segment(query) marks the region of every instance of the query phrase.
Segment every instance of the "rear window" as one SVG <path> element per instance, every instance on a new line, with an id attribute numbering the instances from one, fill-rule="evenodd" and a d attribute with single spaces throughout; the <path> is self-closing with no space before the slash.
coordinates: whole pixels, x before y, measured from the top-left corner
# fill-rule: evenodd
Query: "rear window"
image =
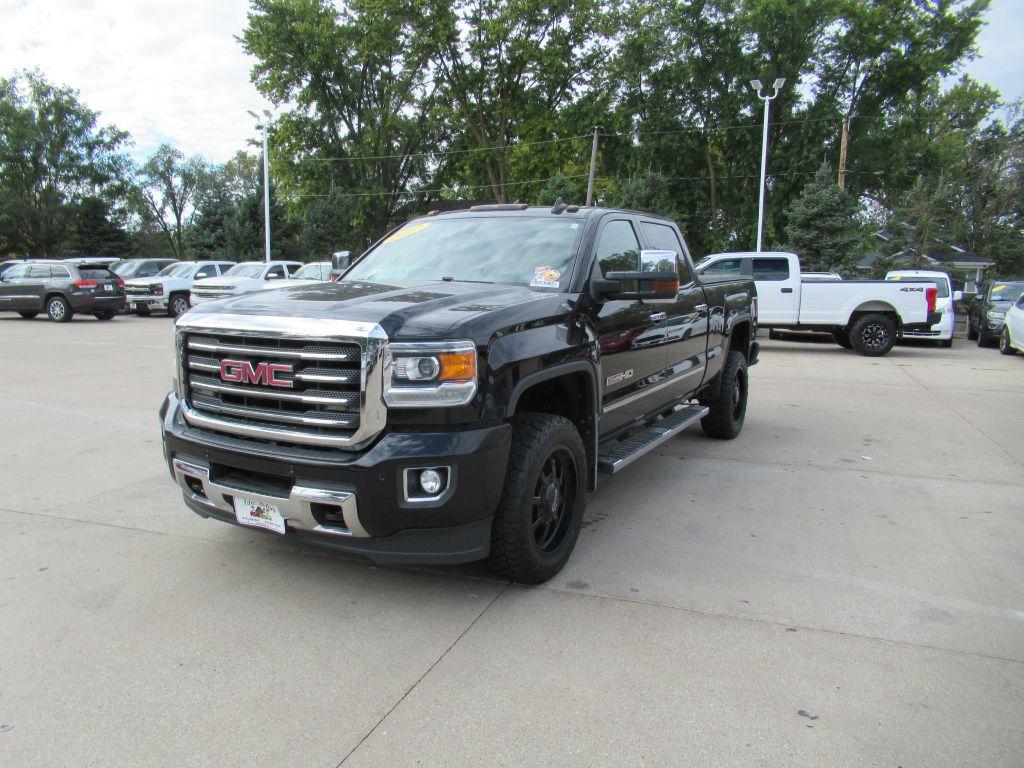
<path id="1" fill-rule="evenodd" d="M 788 258 L 754 258 L 752 261 L 752 272 L 754 281 L 781 281 L 788 280 L 790 275 Z"/>
<path id="2" fill-rule="evenodd" d="M 92 266 L 81 266 L 77 269 L 83 279 L 101 280 L 116 279 L 119 277 L 110 270 L 104 267 Z"/>

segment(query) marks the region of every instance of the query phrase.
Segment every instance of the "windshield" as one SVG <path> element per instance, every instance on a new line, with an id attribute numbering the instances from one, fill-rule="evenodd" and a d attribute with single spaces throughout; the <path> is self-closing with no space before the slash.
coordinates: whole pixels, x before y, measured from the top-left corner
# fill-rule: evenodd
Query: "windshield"
<path id="1" fill-rule="evenodd" d="M 184 262 L 167 266 L 157 274 L 162 277 L 187 277 L 195 267 L 195 264 Z"/>
<path id="2" fill-rule="evenodd" d="M 129 278 L 135 276 L 144 262 L 138 261 L 122 261 L 114 265 L 111 269 L 117 275 L 122 278 Z"/>
<path id="3" fill-rule="evenodd" d="M 329 273 L 330 269 L 330 265 L 321 263 L 311 263 L 302 267 L 293 274 L 291 278 L 298 279 L 311 279 L 324 280 Z"/>
<path id="4" fill-rule="evenodd" d="M 361 280 L 394 285 L 406 285 L 443 279 L 503 283 L 542 288 L 566 289 L 575 250 L 575 244 L 582 227 L 579 221 L 549 217 L 475 217 L 411 222 L 387 238 L 358 262 L 345 276 L 345 281 Z"/>
<path id="5" fill-rule="evenodd" d="M 252 278 L 258 278 L 262 273 L 264 268 L 264 264 L 255 262 L 237 264 L 226 272 L 224 276 Z"/>
<path id="6" fill-rule="evenodd" d="M 1024 292 L 1024 282 L 1008 282 L 994 284 L 989 294 L 989 301 L 996 302 L 996 301 L 1015 302 Z"/>

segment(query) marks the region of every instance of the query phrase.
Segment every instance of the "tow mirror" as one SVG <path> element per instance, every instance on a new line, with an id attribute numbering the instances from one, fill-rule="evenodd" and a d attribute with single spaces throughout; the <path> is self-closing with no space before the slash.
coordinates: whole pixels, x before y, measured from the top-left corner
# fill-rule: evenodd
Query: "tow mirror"
<path id="1" fill-rule="evenodd" d="M 679 277 L 678 254 L 670 250 L 642 250 L 639 256 L 639 271 L 611 271 L 602 279 L 593 279 L 592 284 L 595 291 L 608 299 L 621 300 L 671 301 L 676 299 L 680 285 Z"/>
<path id="2" fill-rule="evenodd" d="M 331 261 L 332 267 L 332 275 L 337 276 L 349 268 L 352 262 L 352 258 L 351 251 L 339 251 L 333 253 Z"/>

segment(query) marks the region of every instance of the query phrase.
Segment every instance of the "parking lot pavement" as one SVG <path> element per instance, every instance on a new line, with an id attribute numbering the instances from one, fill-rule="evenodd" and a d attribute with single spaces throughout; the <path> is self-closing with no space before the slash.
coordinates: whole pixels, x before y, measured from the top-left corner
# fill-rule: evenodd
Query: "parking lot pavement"
<path id="1" fill-rule="evenodd" d="M 762 363 L 751 371 L 751 399 L 745 431 L 736 441 L 710 441 L 697 432 L 686 433 L 607 482 L 591 501 L 577 550 L 565 571 L 543 588 L 524 588 L 491 579 L 482 568 L 408 569 L 378 567 L 196 517 L 185 510 L 162 462 L 156 412 L 171 375 L 168 319 L 121 317 L 110 323 L 0 320 L 0 424 L 0 724 L 0 766 L 58 766 L 608 765 L 1020 765 L 1024 747 L 1024 440 L 1024 361 L 961 341 L 951 350 L 903 345 L 882 359 L 863 358 L 830 345 L 764 341 Z"/>

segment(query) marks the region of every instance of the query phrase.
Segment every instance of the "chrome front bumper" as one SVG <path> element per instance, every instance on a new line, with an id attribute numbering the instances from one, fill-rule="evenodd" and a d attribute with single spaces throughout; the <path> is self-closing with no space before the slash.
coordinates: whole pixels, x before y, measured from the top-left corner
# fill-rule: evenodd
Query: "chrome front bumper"
<path id="1" fill-rule="evenodd" d="M 356 497 L 354 493 L 333 489 L 294 485 L 286 498 L 246 488 L 239 484 L 226 484 L 211 479 L 209 468 L 200 462 L 175 458 L 171 461 L 174 477 L 188 500 L 215 513 L 235 517 L 233 497 L 237 494 L 276 506 L 287 521 L 289 526 L 311 532 L 351 538 L 368 538 L 369 534 L 363 527 L 359 518 Z M 313 503 L 335 508 L 341 512 L 346 527 L 321 525 L 315 518 L 312 507 Z"/>

